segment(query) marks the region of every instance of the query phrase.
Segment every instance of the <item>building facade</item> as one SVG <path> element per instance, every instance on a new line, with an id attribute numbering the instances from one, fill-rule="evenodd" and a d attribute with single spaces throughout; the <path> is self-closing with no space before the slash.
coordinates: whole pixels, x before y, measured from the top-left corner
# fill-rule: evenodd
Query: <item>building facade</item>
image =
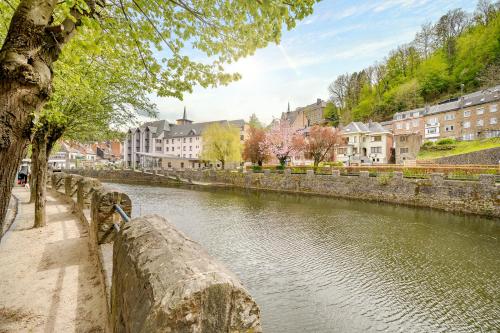
<path id="1" fill-rule="evenodd" d="M 336 160 L 340 161 L 347 165 L 358 164 L 386 164 L 391 162 L 393 142 L 393 136 L 391 132 L 385 128 L 380 123 L 374 122 L 370 122 L 366 124 L 361 122 L 352 122 L 342 129 L 341 133 L 346 143 L 336 148 Z"/>
<path id="2" fill-rule="evenodd" d="M 138 127 L 129 130 L 123 145 L 124 157 L 124 163 L 126 167 L 133 168 L 158 168 L 162 167 L 167 168 L 201 168 L 207 166 L 205 162 L 201 160 L 201 156 L 203 148 L 203 142 L 202 135 L 205 128 L 212 124 L 218 123 L 222 125 L 234 126 L 240 129 L 240 139 L 242 143 L 247 136 L 248 126 L 243 120 L 226 121 L 228 120 L 197 123 L 187 119 L 185 109 L 182 119 L 177 119 L 175 124 L 170 123 L 166 120 L 161 120 L 145 123 Z"/>
<path id="3" fill-rule="evenodd" d="M 290 104 L 288 104 L 287 112 L 283 112 L 281 116 L 281 121 L 288 121 L 293 129 L 300 130 L 311 126 L 325 124 L 326 122 L 324 115 L 324 110 L 326 107 L 326 102 L 318 98 L 316 102 L 312 104 L 303 107 L 299 107 L 294 111 L 290 111 Z"/>
<path id="4" fill-rule="evenodd" d="M 396 160 L 398 162 L 406 160 L 418 154 L 421 144 L 426 141 L 437 141 L 444 138 L 452 138 L 458 140 L 470 140 L 495 137 L 500 137 L 499 113 L 500 103 L 500 86 L 475 92 L 434 105 L 412 110 L 397 113 L 393 115 L 393 120 L 385 125 L 386 128 L 392 127 L 395 144 L 405 144 L 399 147 L 395 146 Z M 420 142 L 414 141 L 420 138 Z"/>

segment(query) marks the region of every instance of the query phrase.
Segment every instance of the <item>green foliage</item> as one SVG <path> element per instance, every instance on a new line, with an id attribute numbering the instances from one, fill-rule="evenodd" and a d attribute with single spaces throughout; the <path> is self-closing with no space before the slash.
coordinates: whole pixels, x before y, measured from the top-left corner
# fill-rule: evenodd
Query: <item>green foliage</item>
<path id="1" fill-rule="evenodd" d="M 262 129 L 264 127 L 254 112 L 250 117 L 249 122 L 249 126 L 252 128 Z"/>
<path id="2" fill-rule="evenodd" d="M 241 159 L 241 154 L 240 133 L 239 128 L 225 124 L 214 123 L 205 128 L 202 135 L 203 141 L 202 159 L 215 162 L 221 162 L 223 166 L 228 162 L 239 162 Z"/>
<path id="3" fill-rule="evenodd" d="M 476 90 L 480 87 L 490 87 L 500 83 L 500 27 L 500 5 L 486 1 L 488 11 L 484 12 L 485 7 L 479 8 L 472 22 L 466 13 L 460 10 L 451 10 L 440 18 L 436 24 L 425 24 L 410 44 L 403 45 L 392 51 L 384 61 L 354 73 L 341 74 L 329 87 L 330 98 L 337 110 L 342 123 L 346 124 L 351 121 L 387 120 L 396 112 L 422 107 L 427 103 L 433 103 L 459 95 L 461 91 L 468 92 Z"/>
<path id="4" fill-rule="evenodd" d="M 258 165 L 253 165 L 252 168 L 253 172 L 260 172 L 262 171 L 262 167 Z"/>
<path id="5" fill-rule="evenodd" d="M 379 175 L 378 174 L 377 180 L 380 185 L 388 185 L 393 176 L 392 173 L 383 173 Z"/>
<path id="6" fill-rule="evenodd" d="M 335 104 L 330 101 L 330 102 L 327 103 L 323 113 L 324 118 L 328 120 L 330 125 L 337 127 L 339 125 L 340 119 L 340 114 L 339 110 L 335 105 Z"/>
<path id="7" fill-rule="evenodd" d="M 452 145 L 456 143 L 456 140 L 452 138 L 444 138 L 439 140 L 435 143 L 438 145 Z"/>
<path id="8" fill-rule="evenodd" d="M 443 149 L 421 149 L 417 158 L 421 160 L 424 160 L 437 158 L 455 155 L 468 153 L 481 150 L 493 148 L 500 147 L 500 138 L 490 138 L 492 139 L 487 139 L 468 141 L 459 141 L 452 145 L 444 144 L 446 145 L 435 145 L 432 147 L 443 147 Z"/>
<path id="9" fill-rule="evenodd" d="M 430 141 L 427 141 L 423 143 L 421 147 L 421 149 L 425 149 L 424 150 L 429 148 L 433 146 L 434 146 L 434 142 Z"/>

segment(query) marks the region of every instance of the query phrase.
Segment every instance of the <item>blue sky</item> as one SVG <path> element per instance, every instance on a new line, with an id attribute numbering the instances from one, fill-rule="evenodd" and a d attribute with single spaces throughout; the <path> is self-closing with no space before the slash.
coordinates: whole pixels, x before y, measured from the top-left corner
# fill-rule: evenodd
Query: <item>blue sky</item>
<path id="1" fill-rule="evenodd" d="M 314 14 L 301 21 L 294 30 L 284 32 L 280 45 L 271 44 L 267 48 L 259 50 L 253 56 L 243 59 L 227 68 L 231 71 L 238 71 L 244 78 L 228 86 L 211 89 L 196 88 L 192 94 L 186 95 L 183 101 L 171 98 L 153 97 L 160 113 L 159 118 L 173 121 L 181 115 L 184 106 L 186 106 L 189 119 L 196 121 L 203 121 L 225 119 L 246 119 L 254 112 L 263 122 L 270 122 L 273 117 L 279 117 L 289 101 L 292 109 L 312 103 L 318 98 L 328 99 L 327 87 L 339 74 L 360 70 L 384 58 L 390 50 L 401 44 L 410 42 L 422 24 L 430 21 L 434 22 L 450 9 L 461 8 L 469 12 L 474 11 L 476 0 L 373 0 L 369 1 L 335 0 L 324 0 L 314 6 Z"/>

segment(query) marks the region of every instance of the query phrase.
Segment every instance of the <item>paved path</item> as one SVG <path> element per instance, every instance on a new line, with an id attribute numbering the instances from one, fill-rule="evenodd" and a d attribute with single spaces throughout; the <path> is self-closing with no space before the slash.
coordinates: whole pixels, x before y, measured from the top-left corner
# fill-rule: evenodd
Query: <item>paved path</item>
<path id="1" fill-rule="evenodd" d="M 34 209 L 32 204 L 27 204 L 29 193 L 24 188 L 16 187 L 13 192 L 19 199 L 19 209 L 18 214 L 10 230 L 3 238 L 0 244 L 0 333 L 9 332 L 104 332 L 105 312 L 104 298 L 99 280 L 96 266 L 92 263 L 89 252 L 87 230 L 71 212 L 68 205 L 64 204 L 49 194 L 47 204 L 47 226 L 42 228 L 32 228 L 34 219 Z"/>

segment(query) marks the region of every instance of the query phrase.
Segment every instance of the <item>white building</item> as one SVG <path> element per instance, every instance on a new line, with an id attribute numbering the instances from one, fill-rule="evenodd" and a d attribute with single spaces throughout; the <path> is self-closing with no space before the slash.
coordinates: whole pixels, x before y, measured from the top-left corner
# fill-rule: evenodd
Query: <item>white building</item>
<path id="1" fill-rule="evenodd" d="M 386 164 L 390 162 L 392 152 L 393 140 L 391 132 L 379 123 L 375 122 L 371 122 L 367 124 L 360 122 L 352 122 L 342 129 L 342 136 L 345 140 L 345 144 L 338 147 L 336 153 L 336 160 L 343 162 L 347 165 L 354 164 Z"/>
<path id="2" fill-rule="evenodd" d="M 209 125 L 216 123 L 231 125 L 240 128 L 240 138 L 243 143 L 246 136 L 247 126 L 243 120 L 226 121 L 228 120 L 198 123 L 194 123 L 186 118 L 186 110 L 184 109 L 183 118 L 176 120 L 176 124 L 172 124 L 165 120 L 161 120 L 145 123 L 136 128 L 130 129 L 124 142 L 124 162 L 126 167 L 133 168 L 145 167 L 146 168 L 157 168 L 162 166 L 166 168 L 202 168 L 206 164 L 200 159 L 202 153 L 203 145 L 202 138 L 203 130 Z"/>

